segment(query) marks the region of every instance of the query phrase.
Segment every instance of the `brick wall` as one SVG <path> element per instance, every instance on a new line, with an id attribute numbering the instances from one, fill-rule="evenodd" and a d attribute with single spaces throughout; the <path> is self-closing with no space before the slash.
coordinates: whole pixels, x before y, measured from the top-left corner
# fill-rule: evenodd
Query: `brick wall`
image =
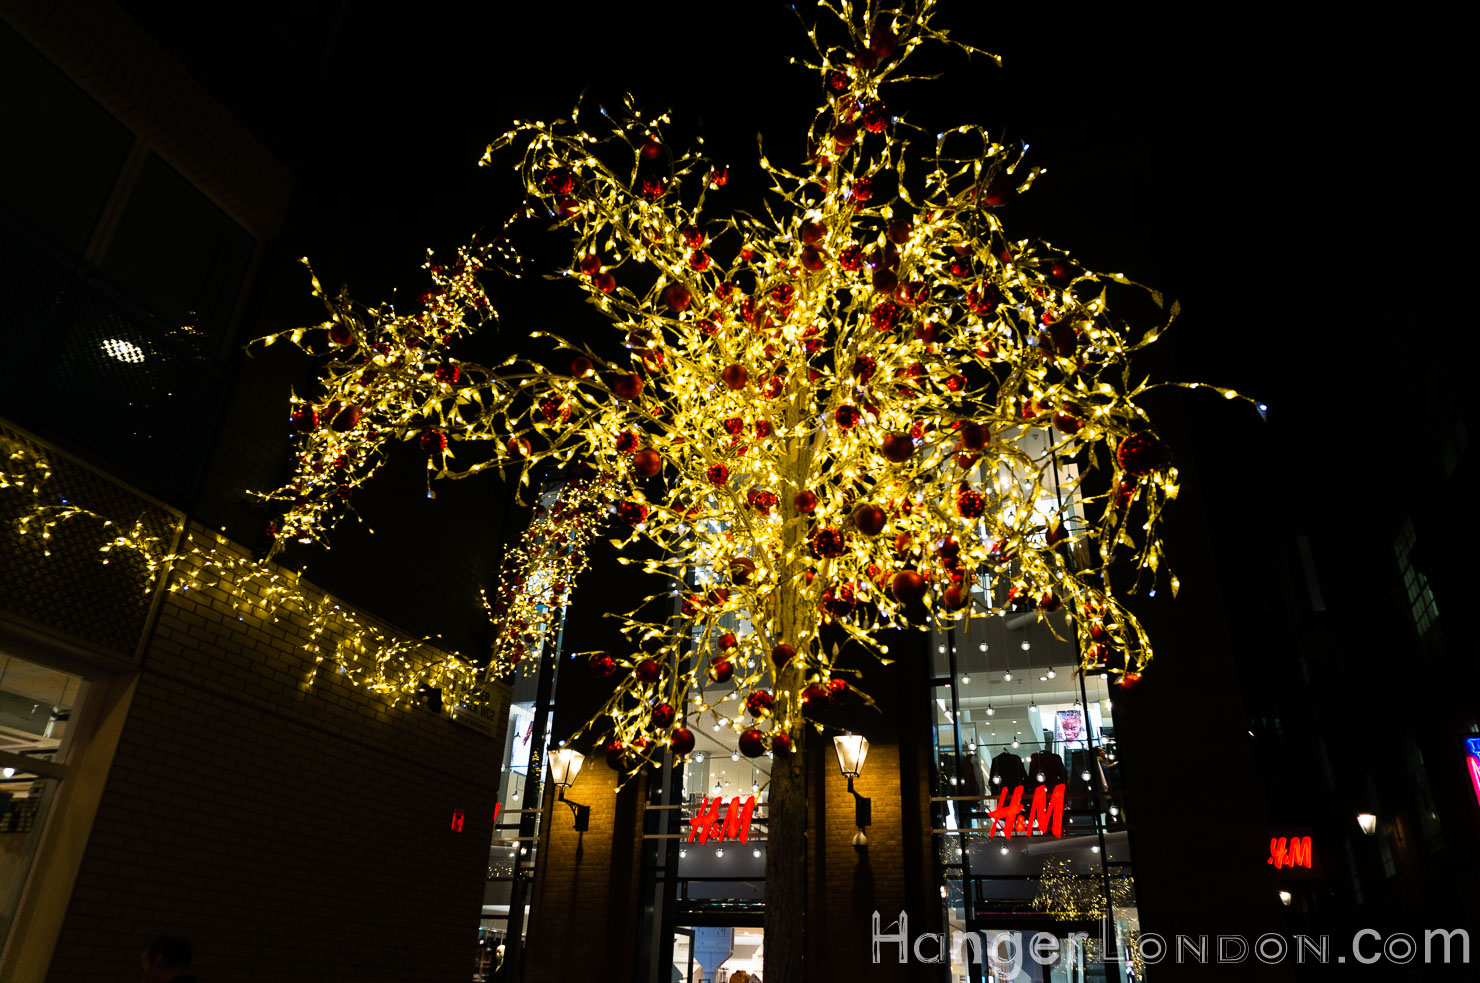
<path id="1" fill-rule="evenodd" d="M 491 738 L 422 708 L 397 708 L 326 671 L 308 685 L 307 628 L 300 617 L 233 611 L 224 588 L 168 594 L 151 640 L 127 724 L 105 790 L 48 976 L 54 983 L 89 983 L 134 978 L 140 948 L 150 937 L 169 930 L 194 939 L 200 976 L 214 981 L 398 979 L 465 983 L 471 973 L 497 786 L 501 735 Z M 462 834 L 449 829 L 454 809 L 466 816 Z"/>
<path id="2" fill-rule="evenodd" d="M 523 983 L 563 983 L 585 979 L 629 980 L 636 964 L 641 910 L 638 897 L 645 778 L 639 777 L 617 792 L 617 776 L 598 755 L 590 755 L 568 797 L 592 808 L 588 832 L 575 832 L 569 808 L 553 800 L 553 787 L 546 797 L 540 849 L 533 890 Z"/>

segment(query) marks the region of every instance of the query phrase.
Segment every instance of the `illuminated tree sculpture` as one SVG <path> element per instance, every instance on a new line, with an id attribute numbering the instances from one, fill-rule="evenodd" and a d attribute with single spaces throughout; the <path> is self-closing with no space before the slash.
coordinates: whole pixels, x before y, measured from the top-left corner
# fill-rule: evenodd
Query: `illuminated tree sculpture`
<path id="1" fill-rule="evenodd" d="M 1087 666 L 1137 674 L 1152 655 L 1144 632 L 1111 585 L 1132 590 L 1155 579 L 1162 556 L 1155 529 L 1165 503 L 1176 495 L 1176 472 L 1140 406 L 1127 361 L 1165 328 L 1131 329 L 1111 314 L 1107 300 L 1126 278 L 1092 271 L 1058 247 L 1008 237 L 998 215 L 1037 175 L 978 125 L 927 135 L 898 116 L 882 91 L 920 46 L 945 39 L 929 1 L 869 17 L 842 3 L 832 45 L 810 32 L 825 98 L 807 134 L 812 158 L 789 170 L 760 157 L 774 185 L 761 213 L 716 210 L 728 169 L 668 142 L 667 117 L 579 110 L 568 121 L 520 123 L 491 145 L 483 163 L 512 154 L 528 195 L 526 208 L 575 240 L 565 276 L 621 334 L 627 353 L 614 362 L 592 346 L 535 331 L 565 351 L 556 367 L 526 358 L 487 368 L 452 359 L 448 346 L 494 319 L 479 278 L 518 261 L 506 239 L 471 242 L 448 264 L 427 263 L 434 286 L 411 313 L 325 296 L 332 319 L 288 334 L 310 351 L 329 351 L 322 399 L 294 401 L 293 424 L 302 434 L 296 479 L 271 496 L 289 502 L 278 541 L 321 539 L 394 441 L 419 441 L 434 476 L 460 478 L 488 469 L 561 465 L 581 476 L 571 522 L 610 521 L 628 561 L 665 580 L 653 599 L 619 619 L 625 641 L 591 658 L 615 689 L 586 731 L 623 768 L 693 749 L 686 719 L 717 720 L 735 729 L 745 755 L 774 755 L 769 797 L 766 930 L 767 978 L 801 979 L 799 941 L 783 942 L 782 926 L 801 917 L 805 810 L 799 752 L 808 701 L 863 699 L 835 662 L 834 634 L 888 657 L 881 631 L 1028 608 L 1064 612 Z M 705 696 L 707 681 L 733 679 L 739 700 L 723 705 Z M 495 670 L 507 669 L 528 646 L 502 646 Z M 495 597 L 495 614 L 508 619 L 518 590 Z"/>

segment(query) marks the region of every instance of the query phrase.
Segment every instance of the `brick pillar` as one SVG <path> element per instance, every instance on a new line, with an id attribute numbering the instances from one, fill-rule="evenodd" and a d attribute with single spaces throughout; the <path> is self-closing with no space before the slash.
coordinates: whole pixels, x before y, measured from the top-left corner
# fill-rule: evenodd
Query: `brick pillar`
<path id="1" fill-rule="evenodd" d="M 567 796 L 591 809 L 589 828 L 584 834 L 574 831 L 570 808 L 555 800 L 554 788 L 547 784 L 523 975 L 524 983 L 565 983 L 580 979 L 628 979 L 637 960 L 641 909 L 639 898 L 645 776 L 634 779 L 618 792 L 618 775 L 594 754 L 589 757 Z"/>

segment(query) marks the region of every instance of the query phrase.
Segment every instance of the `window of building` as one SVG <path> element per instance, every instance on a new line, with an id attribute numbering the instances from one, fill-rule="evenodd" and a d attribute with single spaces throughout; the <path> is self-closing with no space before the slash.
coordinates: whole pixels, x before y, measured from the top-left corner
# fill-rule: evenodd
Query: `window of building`
<path id="1" fill-rule="evenodd" d="M 1420 637 L 1426 636 L 1437 620 L 1439 614 L 1433 594 L 1424 575 L 1413 567 L 1412 554 L 1416 544 L 1416 536 L 1411 519 L 1405 519 L 1395 543 L 1395 552 L 1414 627 Z"/>
<path id="2" fill-rule="evenodd" d="M 81 255 L 86 248 L 134 139 L 131 133 L 4 23 L 0 23 L 0 90 L 8 94 L 0 103 L 0 131 L 6 136 L 6 152 L 0 155 L 0 207 L 14 220 L 73 255 Z"/>

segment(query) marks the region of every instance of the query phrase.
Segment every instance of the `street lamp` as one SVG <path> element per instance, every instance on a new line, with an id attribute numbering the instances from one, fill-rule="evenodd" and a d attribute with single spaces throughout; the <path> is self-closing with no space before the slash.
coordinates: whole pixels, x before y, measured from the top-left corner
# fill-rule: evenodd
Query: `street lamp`
<path id="1" fill-rule="evenodd" d="M 855 823 L 858 829 L 851 844 L 859 850 L 866 849 L 868 844 L 865 830 L 871 823 L 871 800 L 860 795 L 854 788 L 854 779 L 859 777 L 870 745 L 864 736 L 849 734 L 835 736 L 834 741 L 841 772 L 848 782 L 848 791 L 855 797 Z"/>
<path id="2" fill-rule="evenodd" d="M 1368 813 L 1362 813 L 1357 815 L 1357 822 L 1362 831 L 1366 835 L 1372 835 L 1376 833 L 1377 829 L 1377 818 L 1374 814 Z"/>
<path id="3" fill-rule="evenodd" d="M 588 828 L 590 807 L 566 799 L 565 792 L 574 782 L 584 762 L 584 756 L 573 748 L 568 746 L 553 751 L 550 756 L 550 765 L 551 779 L 557 788 L 557 799 L 572 808 L 575 831 L 585 832 Z"/>

